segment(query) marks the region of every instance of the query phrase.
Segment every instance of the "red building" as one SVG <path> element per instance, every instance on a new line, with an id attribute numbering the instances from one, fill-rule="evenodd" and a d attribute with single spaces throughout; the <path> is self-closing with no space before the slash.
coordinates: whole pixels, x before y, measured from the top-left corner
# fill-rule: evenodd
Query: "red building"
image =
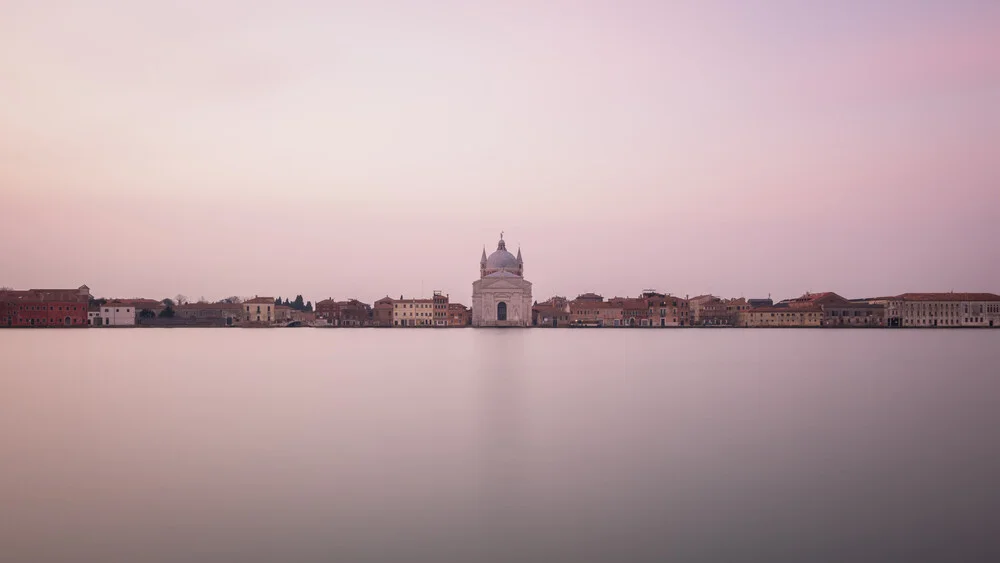
<path id="1" fill-rule="evenodd" d="M 372 326 L 381 327 L 391 327 L 393 324 L 393 299 L 387 296 L 376 301 L 373 308 L 373 319 Z"/>
<path id="2" fill-rule="evenodd" d="M 435 290 L 432 297 L 433 305 L 433 326 L 449 326 L 449 296 L 444 294 L 440 291 Z"/>
<path id="3" fill-rule="evenodd" d="M 317 302 L 315 311 L 317 319 L 324 320 L 329 324 L 336 326 L 355 327 L 371 326 L 372 314 L 372 307 L 356 299 L 350 299 L 346 301 L 335 301 L 331 298 Z"/>
<path id="4" fill-rule="evenodd" d="M 22 291 L 0 291 L 0 326 L 11 327 L 88 327 L 87 313 L 90 296 L 89 288 L 85 285 L 77 289 L 33 289 Z"/>
<path id="5" fill-rule="evenodd" d="M 447 303 L 447 326 L 454 327 L 463 327 L 471 324 L 470 309 L 459 303 Z"/>
<path id="6" fill-rule="evenodd" d="M 611 305 L 622 308 L 622 321 L 623 326 L 631 327 L 640 326 L 650 326 L 649 316 L 650 312 L 650 306 L 646 299 L 640 298 L 625 298 L 615 297 L 608 300 Z"/>

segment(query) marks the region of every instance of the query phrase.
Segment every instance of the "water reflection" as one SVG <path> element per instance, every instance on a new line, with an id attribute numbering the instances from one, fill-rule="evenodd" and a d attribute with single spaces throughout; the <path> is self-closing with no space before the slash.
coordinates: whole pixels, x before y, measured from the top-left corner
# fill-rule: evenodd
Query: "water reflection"
<path id="1" fill-rule="evenodd" d="M 700 331 L 342 330 L 262 331 L 210 330 L 12 331 L 0 332 L 0 548 L 6 561 L 126 561 L 687 561 L 1000 560 L 993 522 L 1000 521 L 1000 442 L 994 435 L 999 423 L 1000 331 Z"/>

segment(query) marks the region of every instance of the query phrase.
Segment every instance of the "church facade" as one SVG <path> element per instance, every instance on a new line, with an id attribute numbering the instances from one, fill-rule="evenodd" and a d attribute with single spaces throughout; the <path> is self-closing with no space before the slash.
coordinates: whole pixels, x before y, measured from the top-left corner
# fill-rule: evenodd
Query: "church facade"
<path id="1" fill-rule="evenodd" d="M 473 283 L 472 311 L 473 315 L 472 324 L 477 327 L 530 327 L 532 302 L 531 283 L 524 279 L 523 259 L 519 248 L 516 257 L 507 251 L 502 233 L 496 251 L 487 257 L 484 247 L 480 264 L 480 279 Z"/>

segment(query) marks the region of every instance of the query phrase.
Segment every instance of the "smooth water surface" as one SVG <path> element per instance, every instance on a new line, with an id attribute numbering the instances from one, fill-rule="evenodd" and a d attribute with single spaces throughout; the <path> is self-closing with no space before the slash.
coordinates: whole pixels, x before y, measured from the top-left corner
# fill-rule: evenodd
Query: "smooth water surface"
<path id="1" fill-rule="evenodd" d="M 0 560 L 16 562 L 649 561 L 1000 561 L 1000 330 L 670 330 L 110 329 L 106 330 L 0 330 Z"/>

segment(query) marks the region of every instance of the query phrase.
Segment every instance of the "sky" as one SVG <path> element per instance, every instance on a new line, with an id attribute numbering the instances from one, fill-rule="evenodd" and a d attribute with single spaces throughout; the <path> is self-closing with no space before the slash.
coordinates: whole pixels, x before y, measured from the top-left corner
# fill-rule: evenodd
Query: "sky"
<path id="1" fill-rule="evenodd" d="M 304 1 L 202 0 L 197 2 L 0 0 L 0 287 L 88 287 L 104 297 L 305 296 L 307 300 L 429 295 L 435 289 L 468 304 L 484 244 L 491 253 L 502 230 L 511 252 L 520 246 L 536 300 L 588 291 L 625 297 L 649 288 L 672 294 L 786 298 L 817 290 L 861 297 L 916 291 L 1000 291 L 1000 3 L 961 1 L 724 2 L 598 1 Z"/>

